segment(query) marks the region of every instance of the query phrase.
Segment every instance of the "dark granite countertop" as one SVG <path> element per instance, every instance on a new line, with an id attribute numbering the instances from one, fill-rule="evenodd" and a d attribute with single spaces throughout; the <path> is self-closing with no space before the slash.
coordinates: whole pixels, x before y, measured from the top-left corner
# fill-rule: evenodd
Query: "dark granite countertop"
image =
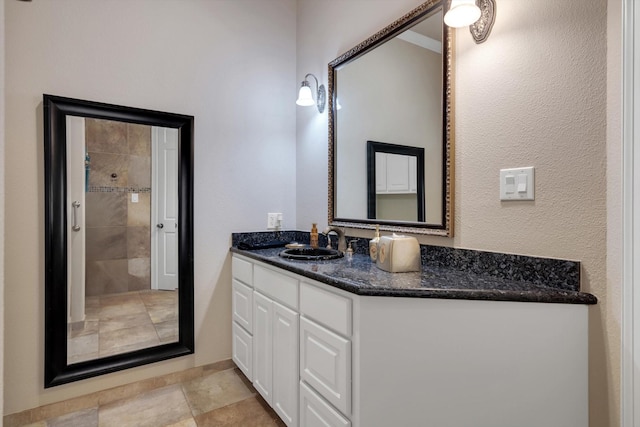
<path id="1" fill-rule="evenodd" d="M 451 268 L 423 264 L 422 272 L 406 273 L 390 273 L 377 268 L 367 255 L 356 253 L 351 261 L 344 258 L 327 261 L 298 261 L 281 258 L 277 255 L 283 248 L 252 250 L 241 250 L 234 246 L 230 251 L 245 256 L 358 295 L 404 297 L 532 302 L 576 304 L 597 304 L 597 298 L 591 294 L 542 285 L 526 281 L 510 280 L 495 276 Z"/>

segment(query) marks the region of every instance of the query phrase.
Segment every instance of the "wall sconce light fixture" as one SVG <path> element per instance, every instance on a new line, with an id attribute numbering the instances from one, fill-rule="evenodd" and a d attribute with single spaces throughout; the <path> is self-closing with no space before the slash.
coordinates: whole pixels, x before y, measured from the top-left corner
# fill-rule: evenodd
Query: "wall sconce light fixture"
<path id="1" fill-rule="evenodd" d="M 305 77 L 301 84 L 301 86 L 296 104 L 302 106 L 306 106 L 317 105 L 319 113 L 322 113 L 324 110 L 326 102 L 326 91 L 324 85 L 318 83 L 318 80 L 313 74 L 309 73 Z M 311 89 L 307 80 L 310 75 L 315 80 L 316 86 L 316 101 L 314 101 Z"/>
<path id="2" fill-rule="evenodd" d="M 484 42 L 488 37 L 494 24 L 496 7 L 495 0 L 452 0 L 450 7 L 444 17 L 445 24 L 451 27 L 458 28 L 466 26 L 470 26 L 470 31 L 474 39 L 477 44 Z"/>

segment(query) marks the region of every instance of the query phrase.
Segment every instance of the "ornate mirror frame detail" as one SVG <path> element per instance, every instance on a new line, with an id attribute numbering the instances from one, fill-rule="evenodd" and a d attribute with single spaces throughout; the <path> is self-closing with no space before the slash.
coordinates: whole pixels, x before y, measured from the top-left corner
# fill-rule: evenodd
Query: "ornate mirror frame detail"
<path id="1" fill-rule="evenodd" d="M 43 99 L 44 125 L 45 209 L 45 354 L 44 387 L 46 388 L 146 364 L 194 353 L 193 227 L 193 139 L 194 117 L 55 96 L 44 94 Z M 178 236 L 179 311 L 178 318 L 179 332 L 178 341 L 121 354 L 72 364 L 67 363 L 67 214 L 66 119 L 67 115 L 134 123 L 178 129 Z"/>
<path id="2" fill-rule="evenodd" d="M 429 0 L 346 52 L 328 64 L 328 128 L 329 141 L 328 152 L 329 159 L 328 184 L 328 224 L 339 226 L 364 229 L 374 229 L 377 223 L 382 230 L 453 237 L 454 179 L 454 129 L 453 80 L 454 31 L 443 24 L 443 43 L 442 122 L 443 166 L 442 179 L 443 185 L 442 222 L 437 224 L 410 222 L 342 218 L 336 217 L 336 161 L 334 157 L 337 151 L 336 124 L 336 73 L 339 68 L 381 45 L 420 21 L 442 6 L 444 13 L 448 7 L 448 1 Z"/>

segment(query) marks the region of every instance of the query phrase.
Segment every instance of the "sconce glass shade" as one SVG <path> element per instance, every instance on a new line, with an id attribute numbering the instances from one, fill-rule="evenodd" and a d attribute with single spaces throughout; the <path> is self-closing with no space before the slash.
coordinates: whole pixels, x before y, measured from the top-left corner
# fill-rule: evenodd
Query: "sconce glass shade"
<path id="1" fill-rule="evenodd" d="M 476 4 L 475 0 L 452 0 L 450 8 L 444 16 L 444 23 L 450 27 L 457 28 L 471 25 L 477 21 L 481 16 L 481 10 Z"/>
<path id="2" fill-rule="evenodd" d="M 302 106 L 311 106 L 316 104 L 312 96 L 311 88 L 306 80 L 302 82 L 302 85 L 299 91 L 298 99 L 296 100 L 296 104 Z"/>
<path id="3" fill-rule="evenodd" d="M 325 88 L 323 84 L 319 84 L 318 80 L 313 74 L 309 73 L 305 77 L 301 84 L 301 86 L 296 104 L 302 106 L 309 106 L 316 105 L 319 113 L 322 113 L 324 110 L 326 102 L 326 92 Z M 315 81 L 317 93 L 316 94 L 317 104 L 315 100 L 314 102 L 313 96 L 308 80 L 307 79 L 312 76 Z"/>

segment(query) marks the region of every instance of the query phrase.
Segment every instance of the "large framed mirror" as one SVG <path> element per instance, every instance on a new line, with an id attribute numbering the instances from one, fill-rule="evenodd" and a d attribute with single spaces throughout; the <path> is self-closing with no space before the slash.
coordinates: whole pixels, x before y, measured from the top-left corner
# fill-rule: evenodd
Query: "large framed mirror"
<path id="1" fill-rule="evenodd" d="M 448 236 L 453 236 L 453 155 L 454 151 L 453 126 L 453 31 L 443 24 L 443 16 L 448 2 L 429 0 L 329 63 L 329 223 L 338 226 L 371 229 L 378 223 L 381 230 Z M 419 166 L 424 172 L 419 185 L 424 195 L 416 212 L 425 214 L 417 217 L 388 214 L 380 217 L 381 207 L 372 206 L 371 177 L 368 173 L 368 141 L 390 141 L 395 145 L 423 150 L 424 155 Z M 387 212 L 399 212 L 392 201 L 387 203 Z"/>
<path id="2" fill-rule="evenodd" d="M 48 95 L 44 95 L 45 239 L 45 388 L 187 354 L 194 353 L 193 264 L 193 116 L 162 112 Z"/>

